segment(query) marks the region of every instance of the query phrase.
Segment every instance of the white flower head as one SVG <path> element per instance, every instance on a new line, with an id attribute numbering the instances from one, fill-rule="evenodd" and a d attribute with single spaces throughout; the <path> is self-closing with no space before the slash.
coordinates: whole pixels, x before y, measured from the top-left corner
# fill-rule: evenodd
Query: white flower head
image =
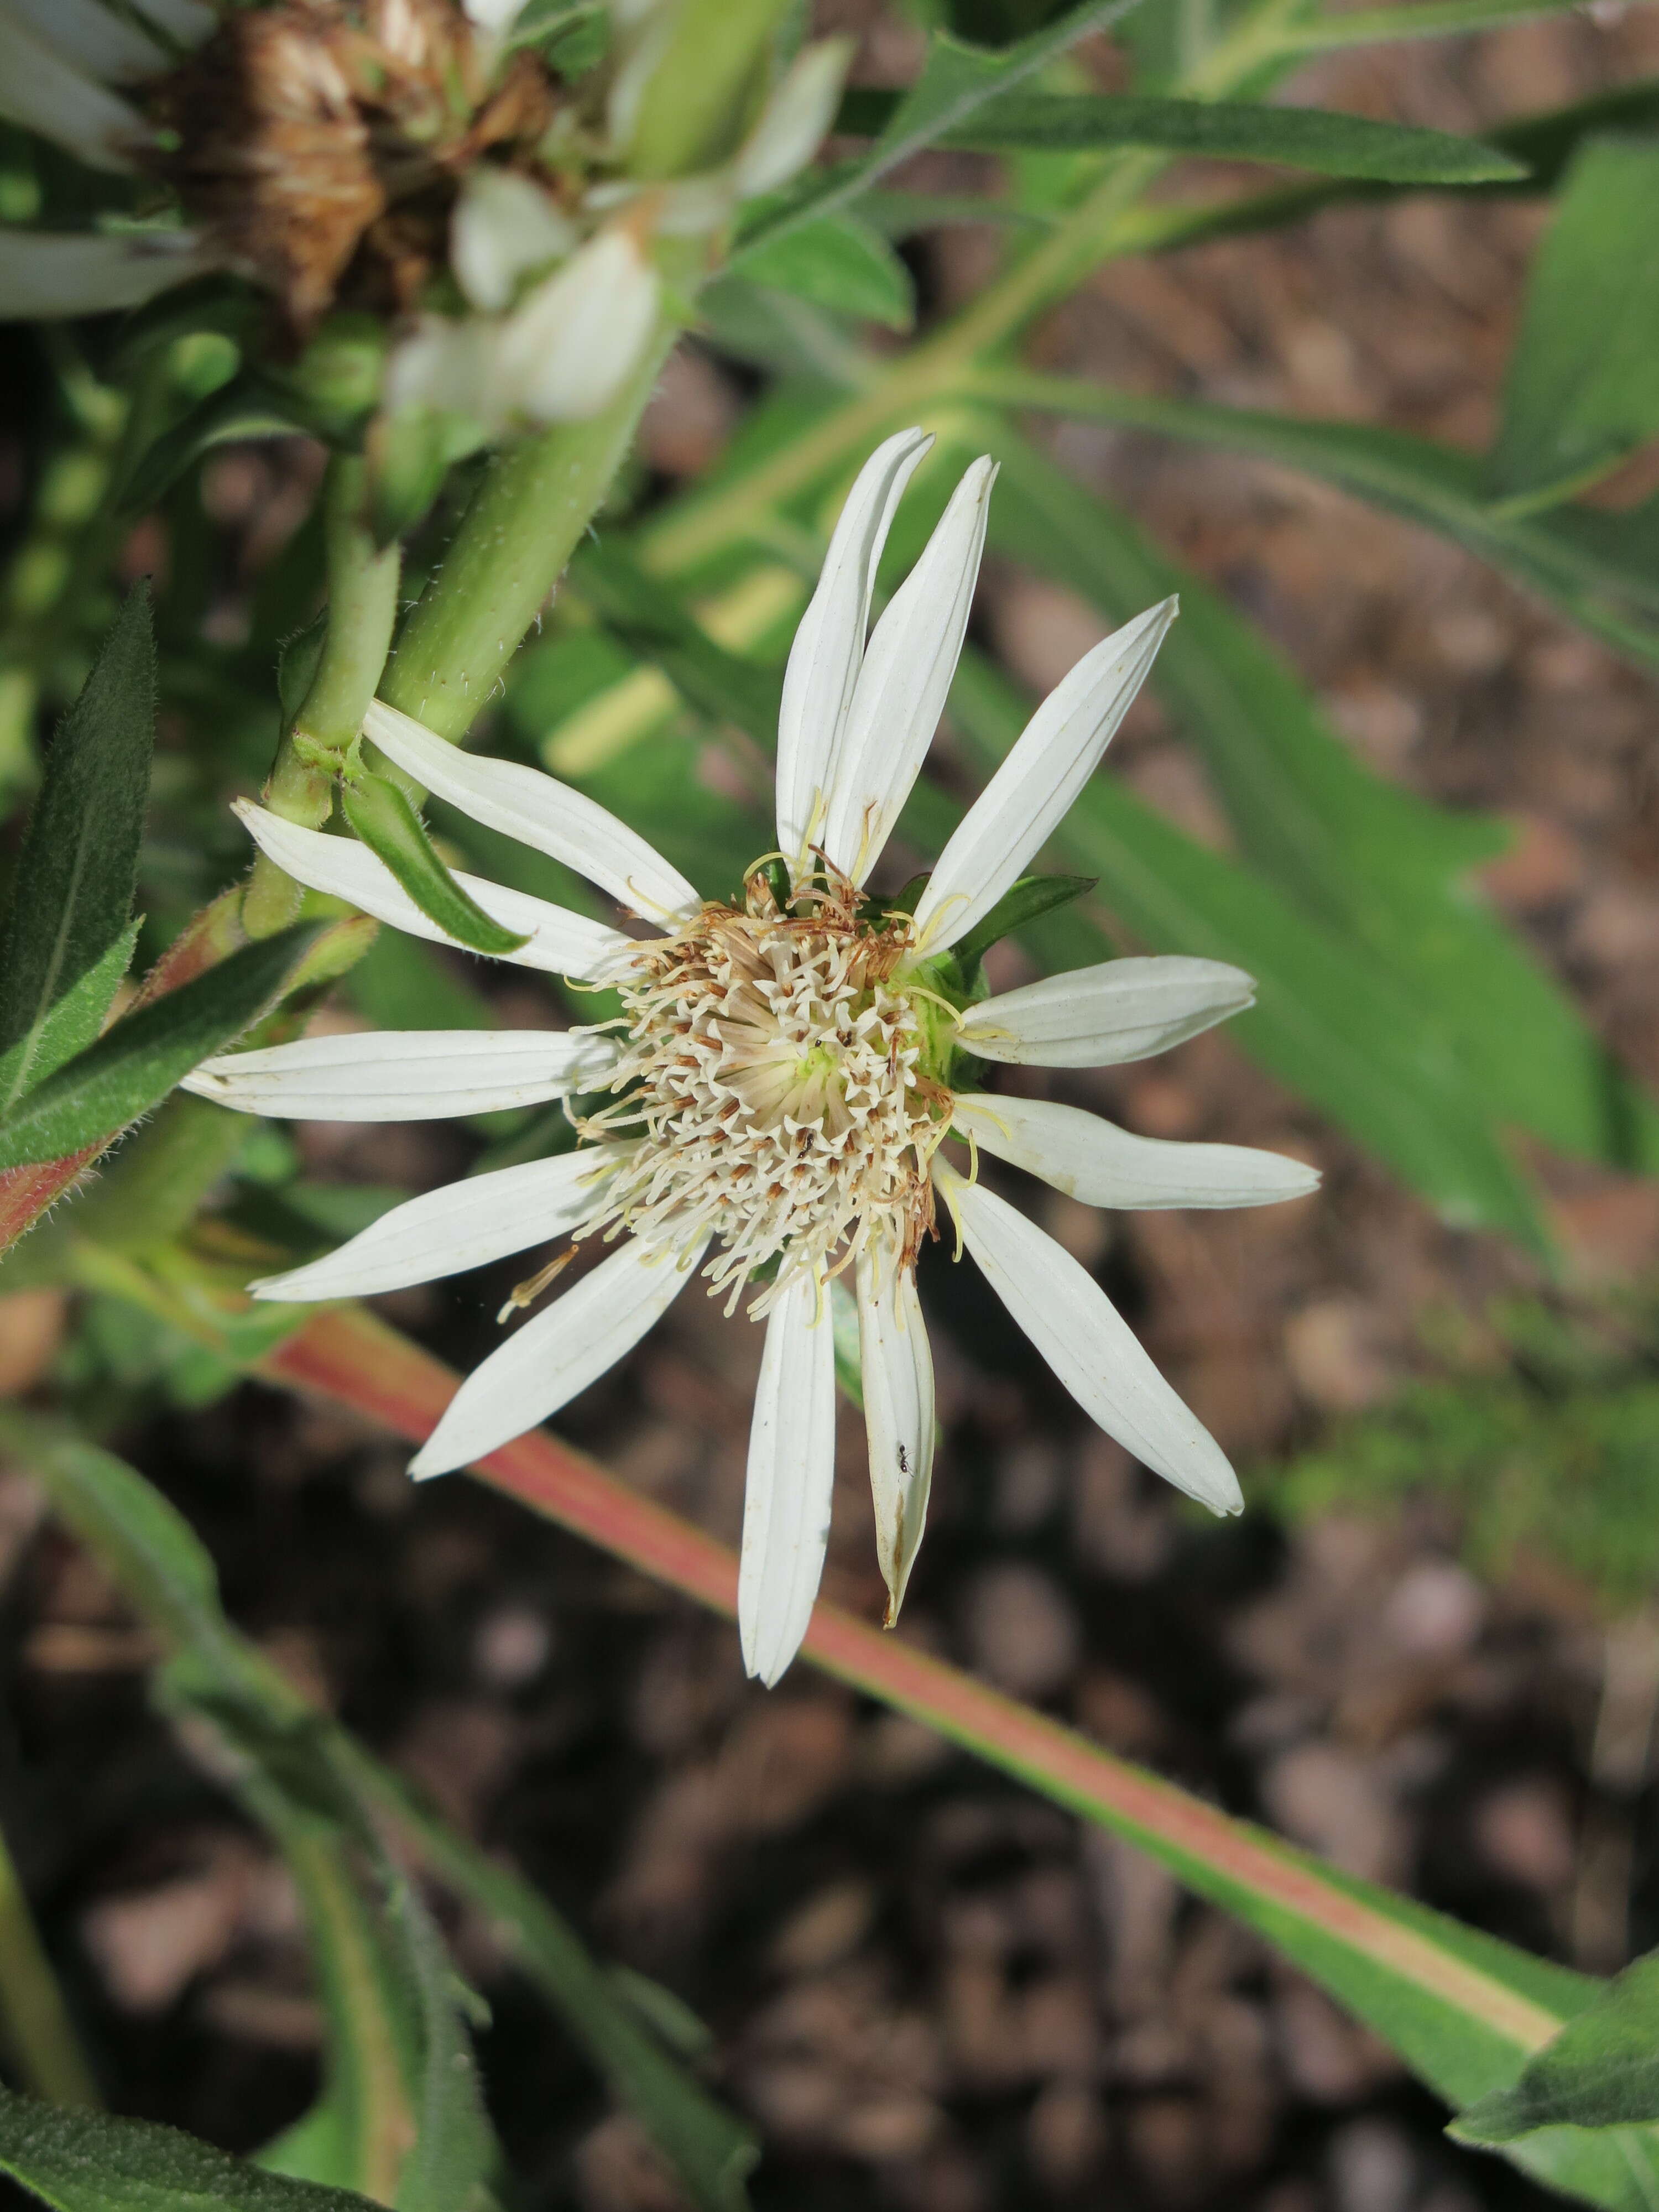
<path id="1" fill-rule="evenodd" d="M 1042 705 L 951 841 L 911 915 L 863 890 L 921 767 L 954 674 L 977 573 L 994 469 L 970 467 L 915 568 L 869 631 L 875 572 L 899 496 L 931 441 L 915 429 L 889 439 L 866 464 L 846 501 L 785 676 L 778 753 L 776 857 L 758 861 L 735 902 L 707 902 L 641 837 L 587 799 L 524 764 L 466 756 L 405 716 L 376 703 L 364 734 L 427 790 L 587 876 L 655 932 L 633 938 L 504 889 L 463 878 L 477 902 L 528 941 L 508 958 L 615 988 L 623 1014 L 591 1031 L 325 1038 L 215 1060 L 190 1085 L 246 1110 L 360 1120 L 441 1115 L 562 1096 L 580 1140 L 574 1152 L 454 1185 L 398 1206 L 333 1255 L 255 1286 L 262 1297 L 312 1299 L 368 1294 L 434 1279 L 557 1239 L 617 1247 L 508 1338 L 464 1383 L 410 1469 L 422 1478 L 474 1462 L 559 1409 L 628 1352 L 700 1269 L 730 1310 L 744 1304 L 767 1330 L 750 1448 L 739 1585 L 741 1645 L 750 1673 L 775 1683 L 806 1633 L 827 1541 L 836 1441 L 830 1288 L 840 1275 L 854 1285 L 878 1553 L 895 1617 L 924 1527 L 934 1454 L 933 1380 L 915 1267 L 942 1195 L 964 1247 L 1069 1392 L 1141 1462 L 1221 1514 L 1243 1504 L 1225 1455 L 1164 1381 L 1086 1269 L 976 1175 L 980 1154 L 993 1154 L 1091 1204 L 1133 1207 L 1264 1204 L 1306 1194 L 1318 1178 L 1298 1161 L 1237 1147 L 1147 1140 L 1072 1107 L 984 1093 L 974 1072 L 984 1060 L 1072 1067 L 1137 1060 L 1249 1005 L 1250 978 L 1219 962 L 1130 957 L 977 1001 L 955 946 L 1039 853 L 1117 729 L 1176 611 L 1172 600 L 1135 619 L 1091 652 Z M 298 879 L 428 937 L 442 936 L 366 848 L 244 811 L 256 837 Z"/>

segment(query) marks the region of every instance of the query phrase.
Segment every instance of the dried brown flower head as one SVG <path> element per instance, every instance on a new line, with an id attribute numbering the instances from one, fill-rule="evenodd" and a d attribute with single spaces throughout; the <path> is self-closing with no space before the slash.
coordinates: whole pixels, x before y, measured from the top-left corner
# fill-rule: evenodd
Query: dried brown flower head
<path id="1" fill-rule="evenodd" d="M 489 151 L 527 155 L 552 119 L 558 92 L 540 61 L 521 51 L 499 67 L 455 0 L 283 0 L 283 4 L 229 15 L 211 39 L 154 89 L 150 112 L 170 142 L 154 164 L 228 260 L 276 294 L 293 334 L 302 337 L 336 300 L 382 312 L 410 308 L 445 251 L 446 225 L 459 177 Z"/>

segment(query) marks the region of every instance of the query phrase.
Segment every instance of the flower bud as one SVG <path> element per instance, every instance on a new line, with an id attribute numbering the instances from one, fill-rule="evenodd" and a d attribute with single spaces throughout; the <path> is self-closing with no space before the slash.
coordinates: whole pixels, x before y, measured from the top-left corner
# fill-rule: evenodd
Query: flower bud
<path id="1" fill-rule="evenodd" d="M 451 219 L 451 266 L 462 290 L 474 307 L 496 313 L 508 305 L 522 276 L 568 254 L 578 240 L 574 227 L 544 191 L 526 175 L 486 166 L 472 172 L 464 185 Z"/>
<path id="2" fill-rule="evenodd" d="M 501 395 L 508 410 L 542 422 L 584 419 L 599 412 L 620 388 L 644 353 L 657 323 L 660 286 L 657 273 L 630 231 L 619 224 L 602 232 L 551 276 L 532 289 L 503 327 L 495 363 Z"/>
<path id="3" fill-rule="evenodd" d="M 613 86 L 610 114 L 611 133 L 631 174 L 642 179 L 667 180 L 718 166 L 732 157 L 751 126 L 763 100 L 775 33 L 789 0 L 668 0 L 645 21 Z"/>
<path id="4" fill-rule="evenodd" d="M 759 122 L 738 152 L 732 178 L 738 198 L 747 198 L 774 190 L 790 179 L 811 161 L 834 118 L 854 47 L 851 40 L 831 37 L 803 48 L 769 97 Z"/>

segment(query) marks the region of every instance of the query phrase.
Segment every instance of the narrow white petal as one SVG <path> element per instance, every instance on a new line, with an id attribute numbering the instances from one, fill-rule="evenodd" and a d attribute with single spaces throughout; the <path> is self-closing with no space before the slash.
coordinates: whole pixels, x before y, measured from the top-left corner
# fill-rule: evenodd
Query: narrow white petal
<path id="1" fill-rule="evenodd" d="M 498 37 L 508 30 L 522 11 L 526 0 L 463 0 L 464 10 L 470 20 L 482 29 Z"/>
<path id="2" fill-rule="evenodd" d="M 102 0 L 7 0 L 6 12 L 30 25 L 64 59 L 106 83 L 136 82 L 166 71 L 172 64 L 168 53 L 131 22 L 102 5 Z"/>
<path id="3" fill-rule="evenodd" d="M 496 361 L 501 394 L 507 407 L 538 422 L 586 420 L 597 414 L 614 398 L 645 353 L 658 320 L 660 282 L 654 266 L 642 253 L 631 232 L 618 225 L 600 233 L 555 273 L 532 289 L 501 328 Z"/>
<path id="4" fill-rule="evenodd" d="M 835 1459 L 834 1352 L 829 1297 L 823 1285 L 804 1271 L 781 1292 L 770 1311 L 751 1424 L 741 1548 L 738 1611 L 741 1646 L 746 1671 L 772 1687 L 792 1661 L 805 1632 L 821 1577 L 830 1524 Z"/>
<path id="5" fill-rule="evenodd" d="M 894 1267 L 887 1254 L 866 1247 L 856 1265 L 860 1370 L 879 1561 L 890 1594 L 886 1626 L 895 1623 L 924 1530 L 935 1449 L 934 1377 L 928 1337 L 919 1300 L 914 1267 Z"/>
<path id="6" fill-rule="evenodd" d="M 933 445 L 932 435 L 915 428 L 894 434 L 876 449 L 859 473 L 836 522 L 815 592 L 794 635 L 782 686 L 776 771 L 777 826 L 780 848 L 793 862 L 801 856 L 808 842 L 822 840 L 825 796 L 861 665 L 876 572 L 896 506 L 917 465 Z"/>
<path id="7" fill-rule="evenodd" d="M 948 842 L 916 909 L 917 934 L 933 951 L 949 946 L 987 913 L 1048 840 L 1096 767 L 1132 702 L 1178 609 L 1173 597 L 1140 615 L 1085 655 L 1041 707 Z"/>
<path id="8" fill-rule="evenodd" d="M 301 828 L 244 800 L 233 805 L 258 846 L 297 882 L 344 900 L 400 930 L 436 944 L 457 943 L 416 904 L 379 858 L 358 841 Z M 601 981 L 634 954 L 634 941 L 602 923 L 519 891 L 456 871 L 455 879 L 490 917 L 529 940 L 517 951 L 501 956 L 507 962 L 581 981 Z"/>
<path id="9" fill-rule="evenodd" d="M 1307 1195 L 1320 1184 L 1319 1171 L 1292 1158 L 1262 1150 L 1225 1145 L 1158 1140 L 1133 1134 L 1092 1113 L 1060 1103 L 981 1094 L 957 1095 L 953 1109 L 953 1127 L 983 1149 L 1028 1171 L 1085 1204 L 1119 1209 L 1239 1207 L 1275 1203 Z"/>
<path id="10" fill-rule="evenodd" d="M 629 1241 L 513 1334 L 466 1379 L 409 1469 L 421 1480 L 472 1463 L 547 1419 L 605 1374 L 633 1348 L 684 1288 L 706 1246 L 706 1240 L 678 1264 L 671 1257 L 647 1260 L 637 1241 Z"/>
<path id="11" fill-rule="evenodd" d="M 0 9 L 0 117 L 28 128 L 92 167 L 123 172 L 133 167 L 130 149 L 152 136 L 138 112 L 118 95 L 63 58 L 58 51 L 9 11 Z"/>
<path id="12" fill-rule="evenodd" d="M 142 234 L 58 234 L 0 228 L 0 319 L 54 319 L 119 310 L 142 305 L 172 286 L 188 281 L 215 264 L 194 233 L 177 232 Z"/>
<path id="13" fill-rule="evenodd" d="M 602 1084 L 615 1061 L 616 1048 L 611 1038 L 589 1030 L 431 1030 L 323 1036 L 207 1060 L 186 1079 L 183 1087 L 229 1108 L 283 1118 L 376 1122 L 450 1117 L 539 1103 Z"/>
<path id="14" fill-rule="evenodd" d="M 812 158 L 834 118 L 854 43 L 847 38 L 829 38 L 804 46 L 772 94 L 760 119 L 736 159 L 733 180 L 738 197 L 746 198 L 773 191 L 798 173 Z"/>
<path id="15" fill-rule="evenodd" d="M 204 42 L 219 25 L 218 11 L 203 0 L 132 0 L 138 12 L 153 26 L 179 46 L 189 50 Z"/>
<path id="16" fill-rule="evenodd" d="M 695 912 L 701 902 L 695 888 L 641 836 L 586 795 L 528 765 L 465 752 L 410 718 L 378 701 L 370 705 L 363 731 L 398 767 L 471 818 L 555 858 L 605 890 L 624 907 L 657 922 L 678 920 Z"/>
<path id="17" fill-rule="evenodd" d="M 1162 1052 L 1252 1004 L 1255 982 L 1246 972 L 1225 963 L 1186 956 L 1126 957 L 1054 976 L 982 1001 L 967 1010 L 961 1022 L 961 1043 L 980 1057 L 1012 1064 L 1075 1067 L 1122 1064 Z"/>
<path id="18" fill-rule="evenodd" d="M 451 265 L 461 289 L 474 307 L 494 313 L 507 307 L 521 276 L 569 252 L 578 239 L 574 227 L 539 185 L 520 173 L 484 164 L 470 172 L 451 216 Z"/>
<path id="19" fill-rule="evenodd" d="M 1012 1316 L 1062 1383 L 1094 1421 L 1146 1465 L 1218 1514 L 1240 1511 L 1243 1502 L 1235 1474 L 1220 1448 L 1164 1380 L 1100 1287 L 1072 1255 L 1017 1209 L 979 1183 L 970 1183 L 936 1154 L 933 1174 L 951 1209 L 965 1244 Z"/>
<path id="20" fill-rule="evenodd" d="M 827 856 L 861 884 L 878 857 L 926 758 L 953 680 L 976 584 L 997 465 L 982 456 L 967 471 L 923 553 L 885 610 L 868 642 L 830 777 L 823 847 Z"/>
<path id="21" fill-rule="evenodd" d="M 623 1148 L 595 1146 L 456 1182 L 395 1207 L 326 1257 L 250 1285 L 255 1297 L 299 1302 L 372 1295 L 433 1280 L 478 1267 L 562 1235 L 584 1219 Z"/>

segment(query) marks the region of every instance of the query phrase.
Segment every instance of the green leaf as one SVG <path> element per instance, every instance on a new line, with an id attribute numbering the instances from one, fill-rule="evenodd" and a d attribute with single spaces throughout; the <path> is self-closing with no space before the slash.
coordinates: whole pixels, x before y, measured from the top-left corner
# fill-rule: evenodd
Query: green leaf
<path id="1" fill-rule="evenodd" d="M 407 793 L 387 778 L 366 771 L 342 786 L 342 807 L 350 829 L 385 864 L 417 905 L 451 937 L 482 953 L 500 956 L 520 949 L 528 939 L 503 927 L 485 913 L 456 880 L 436 852 Z"/>
<path id="2" fill-rule="evenodd" d="M 168 2127 L 41 2105 L 0 2088 L 0 2169 L 58 2212 L 370 2212 L 371 2200 L 350 2191 L 279 2178 Z"/>
<path id="3" fill-rule="evenodd" d="M 1245 850 L 1273 880 L 1334 929 L 1352 935 L 1361 958 L 1384 969 L 1415 1006 L 1413 1031 L 1439 1036 L 1438 1056 L 1462 1071 L 1468 1105 L 1500 1128 L 1519 1125 L 1563 1149 L 1629 1168 L 1659 1164 L 1659 1111 L 1587 1029 L 1570 1000 L 1465 880 L 1469 866 L 1502 849 L 1502 830 L 1480 817 L 1451 814 L 1372 775 L 1331 729 L 1291 669 L 1214 592 L 1150 548 L 1128 523 L 1022 444 L 1007 446 L 992 535 L 1020 558 L 1082 590 L 1109 618 L 1118 620 L 1176 591 L 1183 611 L 1160 653 L 1152 678 L 1202 755 Z"/>
<path id="4" fill-rule="evenodd" d="M 838 167 L 827 179 L 821 172 L 807 173 L 784 206 L 769 208 L 732 255 L 727 268 L 747 270 L 748 257 L 793 230 L 844 207 L 893 168 L 969 120 L 984 103 L 1018 85 L 1090 33 L 1102 30 L 1134 9 L 1139 0 L 1086 0 L 1036 33 L 994 52 L 967 45 L 942 32 L 934 33 L 916 82 L 901 95 L 866 158 Z"/>
<path id="5" fill-rule="evenodd" d="M 157 1104 L 199 1062 L 233 1042 L 283 994 L 323 927 L 308 924 L 243 948 L 191 981 L 114 1024 L 94 1044 L 57 1071 L 0 1121 L 0 1170 L 64 1158 L 92 1142 L 111 1136 Z"/>
<path id="6" fill-rule="evenodd" d="M 155 655 L 147 591 L 141 585 L 131 593 L 47 754 L 44 782 L 23 842 L 0 963 L 0 1051 L 7 1054 L 0 1089 L 0 1115 L 64 1057 L 66 1039 L 94 1036 L 125 965 L 112 972 L 111 952 L 127 930 L 147 800 L 155 717 Z M 53 1022 L 53 1009 L 78 987 L 75 1006 Z"/>
<path id="7" fill-rule="evenodd" d="M 1491 491 L 1510 504 L 1543 503 L 1595 479 L 1659 431 L 1659 141 L 1626 137 L 1594 140 L 1573 161 L 1553 222 L 1534 260 L 1521 330 L 1506 374 L 1502 420 L 1488 474 Z"/>
<path id="8" fill-rule="evenodd" d="M 749 2130 L 716 2104 L 640 2021 L 637 2001 L 623 2000 L 563 1920 L 526 1883 L 446 1824 L 408 1784 L 347 1737 L 337 1743 L 363 1792 L 391 1814 L 439 1878 L 486 1915 L 522 1970 L 539 1989 L 680 2175 L 702 2212 L 735 2212 L 745 2203 L 742 2179 L 757 2160 L 757 2148 Z"/>
<path id="9" fill-rule="evenodd" d="M 1083 380 L 987 371 L 975 380 L 975 390 L 1006 404 L 1119 422 L 1194 442 L 1255 454 L 1304 471 L 1457 543 L 1506 573 L 1605 642 L 1647 665 L 1659 669 L 1659 503 L 1621 515 L 1567 507 L 1528 516 L 1498 514 L 1484 495 L 1481 464 L 1464 452 L 1368 424 L 1310 420 L 1204 403 L 1127 393 Z"/>
<path id="10" fill-rule="evenodd" d="M 1341 178 L 1409 185 L 1458 185 L 1517 180 L 1526 175 L 1525 163 L 1492 146 L 1457 136 L 1319 109 L 1254 102 L 1100 94 L 1020 94 L 988 100 L 967 121 L 942 132 L 939 143 L 954 148 L 990 151 L 1024 148 L 1049 151 L 1141 147 L 1185 155 L 1271 162 Z M 848 94 L 839 124 L 847 130 L 889 128 L 901 96 L 860 90 Z"/>
<path id="11" fill-rule="evenodd" d="M 439 1878 L 487 1915 L 516 1960 L 679 2173 L 701 2212 L 743 2212 L 742 2177 L 756 2160 L 754 2140 L 650 2034 L 565 1921 L 527 1884 L 450 1826 L 404 1782 L 299 1694 L 222 1614 L 212 1559 L 182 1516 L 140 1474 L 115 1457 L 36 1419 L 0 1411 L 0 1437 L 42 1480 L 57 1510 L 113 1573 L 131 1604 L 176 1656 L 167 1674 L 172 1695 L 211 1722 L 246 1766 L 245 1795 L 282 1844 L 306 1903 L 331 2033 L 331 2080 L 321 2104 L 268 2149 L 264 2160 L 290 2172 L 337 2172 L 341 2158 L 386 2202 L 396 2186 L 411 2115 L 425 2130 L 403 2177 L 402 2212 L 462 2212 L 482 2142 L 470 2057 L 453 2019 L 453 1982 L 414 1893 L 392 1873 L 387 1931 L 367 1919 L 338 1840 L 347 1829 L 385 1862 L 370 1816 L 379 1812 L 401 1827 Z"/>
<path id="12" fill-rule="evenodd" d="M 1462 2112 L 1450 2130 L 1459 2140 L 1479 2144 L 1505 2144 L 1544 2128 L 1560 2126 L 1589 2129 L 1615 2128 L 1659 2122 L 1659 1953 L 1650 1953 L 1625 1969 L 1534 2058 L 1510 2087 L 1490 2094 Z"/>
<path id="13" fill-rule="evenodd" d="M 94 1041 L 131 960 L 141 924 L 134 920 L 114 939 L 104 955 L 62 995 L 32 1032 L 0 1054 L 0 1100 L 14 1101 Z"/>
<path id="14" fill-rule="evenodd" d="M 1095 890 L 1098 879 L 1084 876 L 1050 875 L 1027 877 L 1018 881 L 952 948 L 964 971 L 969 973 L 988 949 L 1006 937 Z"/>
<path id="15" fill-rule="evenodd" d="M 899 331 L 909 330 L 915 318 L 915 290 L 908 269 L 883 236 L 868 224 L 847 214 L 824 216 L 759 244 L 744 257 L 743 276 L 748 282 L 793 295 L 829 310 Z"/>

